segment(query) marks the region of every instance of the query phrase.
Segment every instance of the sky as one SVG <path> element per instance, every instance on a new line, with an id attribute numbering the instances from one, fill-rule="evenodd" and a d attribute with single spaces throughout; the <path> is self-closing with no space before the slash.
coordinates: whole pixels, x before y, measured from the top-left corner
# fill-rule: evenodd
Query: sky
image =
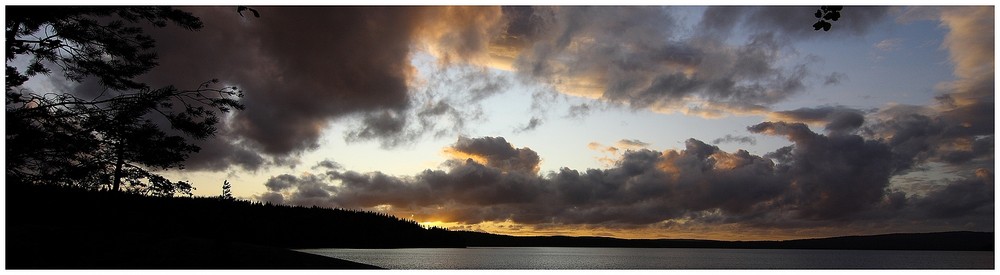
<path id="1" fill-rule="evenodd" d="M 171 179 L 191 181 L 197 196 L 219 196 L 223 180 L 230 181 L 237 198 L 275 203 L 379 211 L 438 227 L 516 235 L 582 235 L 630 238 L 690 238 L 732 240 L 768 240 L 845 235 L 964 230 L 994 231 L 994 7 L 846 7 L 829 32 L 812 30 L 817 7 L 770 6 L 492 7 L 266 7 L 256 7 L 261 17 L 239 16 L 233 7 L 182 7 L 204 21 L 204 28 L 194 32 L 176 28 L 150 29 L 161 64 L 141 78 L 154 86 L 194 87 L 213 77 L 243 90 L 246 109 L 226 116 L 216 137 L 196 142 L 203 149 L 186 160 L 184 170 L 162 172 Z M 35 90 L 59 86 L 56 79 L 34 78 Z M 67 84 L 82 92 L 96 83 Z"/>

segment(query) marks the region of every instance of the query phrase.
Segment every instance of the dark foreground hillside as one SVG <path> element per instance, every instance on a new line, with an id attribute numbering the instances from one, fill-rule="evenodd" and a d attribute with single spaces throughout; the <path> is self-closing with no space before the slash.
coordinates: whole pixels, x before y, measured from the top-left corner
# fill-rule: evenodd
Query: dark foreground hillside
<path id="1" fill-rule="evenodd" d="M 355 248 L 445 247 L 464 247 L 463 240 L 443 229 L 425 229 L 417 223 L 377 213 L 317 208 L 294 207 L 209 198 L 166 198 L 107 192 L 98 192 L 62 187 L 26 185 L 8 183 L 6 187 L 6 245 L 7 268 L 134 268 L 138 267 L 207 268 L 362 268 L 366 265 L 339 265 L 323 257 L 291 251 L 285 248 L 309 248 L 332 247 Z"/>
<path id="2" fill-rule="evenodd" d="M 133 232 L 158 236 L 178 236 L 231 241 L 286 248 L 316 248 L 329 247 L 362 248 L 437 247 L 464 247 L 462 240 L 443 229 L 425 229 L 415 222 L 401 219 L 380 213 L 320 208 L 295 207 L 210 198 L 165 197 L 150 197 L 109 192 L 96 192 L 49 186 L 31 186 L 7 184 L 7 225 L 57 226 L 69 230 L 84 229 L 114 234 L 118 232 Z"/>
<path id="3" fill-rule="evenodd" d="M 379 267 L 279 248 L 228 241 L 178 236 L 151 235 L 125 231 L 115 233 L 48 227 L 7 225 L 6 269 L 378 269 Z"/>

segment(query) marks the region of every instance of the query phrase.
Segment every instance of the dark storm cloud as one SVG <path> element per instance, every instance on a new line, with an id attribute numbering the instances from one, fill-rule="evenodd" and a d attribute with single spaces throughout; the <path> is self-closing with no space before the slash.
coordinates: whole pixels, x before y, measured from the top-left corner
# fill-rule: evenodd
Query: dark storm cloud
<path id="1" fill-rule="evenodd" d="M 297 185 L 298 180 L 295 176 L 285 174 L 274 177 L 272 177 L 264 184 L 268 190 L 273 192 L 282 191 Z"/>
<path id="2" fill-rule="evenodd" d="M 193 154 L 184 162 L 185 168 L 195 170 L 223 171 L 233 166 L 237 166 L 249 171 L 255 171 L 270 163 L 272 163 L 256 152 L 241 145 L 231 142 L 229 137 L 221 136 L 204 140 L 194 141 L 194 143 L 201 148 L 199 152 Z"/>
<path id="3" fill-rule="evenodd" d="M 911 202 L 914 206 L 923 210 L 930 218 L 961 218 L 972 215 L 984 217 L 993 215 L 995 183 L 993 173 L 986 169 L 977 169 L 975 177 L 958 180 L 930 193 Z"/>
<path id="4" fill-rule="evenodd" d="M 399 112 L 386 110 L 375 114 L 365 114 L 358 129 L 352 130 L 346 134 L 345 140 L 349 142 L 354 142 L 364 140 L 380 139 L 383 148 L 390 148 L 398 146 L 402 143 L 410 140 L 410 138 L 402 135 L 407 122 L 407 116 Z"/>
<path id="5" fill-rule="evenodd" d="M 961 164 L 966 163 L 974 159 L 984 157 L 989 157 L 994 155 L 994 136 L 990 136 L 982 137 L 974 139 L 969 150 L 963 150 L 947 152 L 941 156 L 941 160 L 947 163 L 954 164 Z"/>
<path id="6" fill-rule="evenodd" d="M 319 205 L 342 207 L 370 207 L 387 204 L 398 210 L 420 217 L 472 223 L 510 219 L 516 222 L 533 224 L 551 222 L 574 224 L 599 223 L 626 224 L 646 224 L 683 215 L 688 212 L 718 207 L 737 212 L 746 212 L 749 207 L 780 192 L 780 182 L 764 180 L 748 184 L 744 176 L 770 172 L 771 162 L 742 151 L 732 154 L 721 153 L 717 148 L 689 139 L 687 150 L 665 156 L 659 152 L 648 150 L 627 151 L 618 165 L 612 169 L 581 172 L 565 168 L 556 173 L 540 176 L 524 170 L 510 170 L 494 161 L 483 164 L 470 160 L 452 162 L 449 171 L 427 170 L 413 177 L 395 177 L 376 172 L 364 174 L 351 171 L 329 173 L 340 185 L 327 184 L 328 198 Z M 452 147 L 492 156 L 513 154 L 506 142 L 498 138 L 483 138 L 460 141 Z M 267 186 L 301 186 L 312 181 L 309 176 L 291 180 L 285 175 L 270 179 Z M 660 169 L 664 165 L 676 166 L 685 171 L 717 171 L 711 182 L 698 175 L 686 176 L 682 173 L 670 173 Z M 322 195 L 306 196 L 294 189 L 285 197 L 308 198 L 327 197 Z M 308 202 L 285 199 L 287 203 L 302 204 Z"/>
<path id="7" fill-rule="evenodd" d="M 257 199 L 276 204 L 287 203 L 301 205 L 325 205 L 325 201 L 330 199 L 331 195 L 330 191 L 335 190 L 335 187 L 328 185 L 325 178 L 316 175 L 308 174 L 296 177 L 288 174 L 283 174 L 278 176 L 274 176 L 268 179 L 265 185 L 268 189 L 268 191 L 258 196 Z M 289 194 L 288 190 L 295 190 Z"/>
<path id="8" fill-rule="evenodd" d="M 885 139 L 899 159 L 898 165 L 906 167 L 927 161 L 935 161 L 958 165 L 970 164 L 976 167 L 965 167 L 971 169 L 979 168 L 982 164 L 971 162 L 977 159 L 988 160 L 992 162 L 994 150 L 994 120 L 992 103 L 986 104 L 985 102 L 965 105 L 941 112 L 936 112 L 927 108 L 910 108 L 906 106 L 897 106 L 885 109 L 876 114 L 879 118 L 864 129 L 867 134 L 877 138 Z"/>
<path id="9" fill-rule="evenodd" d="M 320 9 L 300 9 L 275 7 L 260 11 L 270 15 L 253 22 L 253 27 L 245 30 L 260 38 L 256 54 L 263 55 L 254 79 L 240 79 L 246 90 L 253 89 L 244 100 L 248 111 L 239 113 L 233 120 L 234 131 L 258 144 L 265 153 L 281 154 L 314 147 L 328 119 L 355 112 L 384 109 L 388 112 L 407 108 L 407 75 L 412 68 L 408 61 L 410 40 L 413 31 L 405 26 L 412 26 L 416 19 L 413 12 L 405 9 L 355 8 Z M 365 121 L 377 123 L 372 131 L 393 131 L 383 114 Z"/>
<path id="10" fill-rule="evenodd" d="M 752 145 L 756 145 L 757 141 L 754 137 L 746 136 L 735 136 L 727 134 L 723 137 L 712 140 L 711 143 L 717 145 L 723 143 L 742 143 Z"/>
<path id="11" fill-rule="evenodd" d="M 893 164 L 894 157 L 889 146 L 878 141 L 866 140 L 859 136 L 846 134 L 826 136 L 811 132 L 804 123 L 765 122 L 748 128 L 750 132 L 784 136 L 795 144 L 792 149 L 777 153 L 774 158 L 782 160 L 776 169 L 783 171 L 794 180 L 795 184 L 784 198 L 793 202 L 802 216 L 819 219 L 843 218 L 871 207 L 882 200 L 884 192 L 897 168 Z"/>
<path id="12" fill-rule="evenodd" d="M 950 138 L 983 135 L 990 135 L 994 134 L 995 118 L 995 108 L 992 98 L 967 104 L 956 106 L 942 112 L 939 117 L 941 121 L 945 126 L 943 135 Z"/>
<path id="13" fill-rule="evenodd" d="M 730 33 L 738 23 L 739 25 L 746 15 L 749 8 L 741 7 L 710 6 L 705 9 L 698 27 L 702 31 L 717 32 L 718 34 L 725 35 Z"/>
<path id="14" fill-rule="evenodd" d="M 536 152 L 528 148 L 515 148 L 502 137 L 492 137 L 472 138 L 460 137 L 456 143 L 451 147 L 450 152 L 455 153 L 461 157 L 467 155 L 484 159 L 486 164 L 498 168 L 504 171 L 516 171 L 528 173 L 537 173 L 540 159 Z"/>
<path id="15" fill-rule="evenodd" d="M 231 135 L 238 137 L 242 143 L 269 155 L 283 156 L 318 146 L 317 139 L 331 118 L 369 110 L 398 110 L 407 108 L 408 46 L 412 30 L 398 27 L 411 25 L 414 18 L 408 10 L 369 8 L 303 9 L 280 7 L 270 7 L 257 9 L 266 16 L 258 18 L 241 18 L 232 7 L 193 7 L 185 9 L 204 20 L 205 28 L 198 32 L 165 29 L 154 33 L 161 62 L 149 75 L 151 83 L 176 84 L 180 88 L 195 87 L 206 79 L 217 78 L 227 85 L 236 85 L 246 92 L 242 101 L 247 107 L 246 111 L 236 113 L 230 122 Z M 227 149 L 217 149 L 214 153 L 225 157 Z"/>
<path id="16" fill-rule="evenodd" d="M 412 46 L 420 40 L 435 40 L 445 51 L 454 50 L 464 59 L 464 51 L 475 51 L 482 32 L 453 27 L 431 35 L 422 26 L 452 23 L 447 20 L 476 20 L 476 15 L 490 10 L 485 8 L 448 9 L 388 7 L 338 7 L 322 8 L 260 7 L 261 18 L 240 17 L 232 7 L 189 7 L 184 9 L 204 20 L 205 28 L 197 33 L 167 28 L 153 31 L 161 64 L 144 79 L 155 85 L 175 84 L 180 88 L 192 88 L 209 79 L 217 78 L 227 85 L 236 85 L 246 92 L 242 101 L 247 108 L 231 117 L 227 134 L 232 138 L 223 142 L 209 142 L 205 145 L 221 147 L 202 154 L 205 165 L 194 163 L 193 167 L 216 167 L 227 158 L 236 159 L 248 147 L 273 158 L 294 155 L 317 147 L 319 137 L 335 118 L 360 117 L 362 125 L 350 132 L 348 139 L 357 140 L 390 137 L 385 146 L 405 143 L 423 132 L 403 130 L 407 124 L 419 129 L 412 117 L 413 101 L 409 92 L 415 71 L 410 62 Z M 472 97 L 480 97 L 497 87 L 469 90 Z M 478 24 L 463 24 L 470 29 Z"/>
<path id="17" fill-rule="evenodd" d="M 889 193 L 879 208 L 865 214 L 860 220 L 873 227 L 882 227 L 894 224 L 907 224 L 914 225 L 911 230 L 934 231 L 956 230 L 993 231 L 995 218 L 994 213 L 995 188 L 993 175 L 992 168 L 980 168 L 973 171 L 963 171 L 956 174 L 957 178 L 945 180 L 922 180 L 926 190 L 910 193 L 895 191 Z"/>
<path id="18" fill-rule="evenodd" d="M 774 112 L 769 115 L 771 119 L 794 122 L 815 123 L 821 123 L 825 125 L 825 129 L 833 133 L 849 132 L 861 127 L 865 119 L 863 111 L 841 106 L 825 106 L 813 108 L 802 108 L 786 111 L 780 111 Z"/>
<path id="19" fill-rule="evenodd" d="M 320 187 L 314 186 L 316 177 L 307 175 L 291 180 L 285 175 L 268 181 L 271 192 L 281 192 L 281 200 L 291 204 L 354 208 L 379 208 L 394 214 L 409 216 L 419 220 L 440 220 L 473 224 L 485 221 L 509 221 L 526 224 L 602 225 L 616 227 L 644 226 L 674 219 L 685 219 L 688 223 L 717 224 L 735 223 L 762 228 L 788 228 L 843 225 L 856 221 L 884 220 L 887 226 L 896 226 L 920 220 L 938 221 L 944 218 L 931 210 L 935 205 L 979 215 L 992 200 L 990 195 L 971 194 L 983 191 L 984 185 L 969 185 L 963 181 L 944 183 L 922 198 L 890 190 L 889 179 L 899 168 L 889 144 L 850 134 L 825 135 L 812 132 L 804 123 L 766 122 L 747 128 L 751 132 L 785 137 L 794 144 L 761 157 L 742 150 L 730 153 L 695 139 L 688 139 L 683 150 L 655 151 L 642 148 L 624 151 L 610 168 L 581 171 L 567 168 L 540 174 L 534 170 L 539 158 L 529 148 L 516 148 L 501 137 L 463 138 L 448 148 L 455 159 L 446 162 L 447 170 L 426 170 L 413 176 L 401 177 L 376 172 L 332 171 Z M 306 186 L 312 196 L 285 186 Z M 992 175 L 991 170 L 981 169 L 976 176 L 980 178 Z M 516 162 L 527 164 L 514 167 Z"/>
<path id="20" fill-rule="evenodd" d="M 889 145 L 893 148 L 894 154 L 901 156 L 899 166 L 904 167 L 908 167 L 912 166 L 913 162 L 922 162 L 934 154 L 935 146 L 940 140 L 940 134 L 943 129 L 942 125 L 936 122 L 930 117 L 920 114 L 914 113 L 910 113 L 892 117 L 891 119 L 874 123 L 865 129 L 877 136 L 887 137 Z"/>

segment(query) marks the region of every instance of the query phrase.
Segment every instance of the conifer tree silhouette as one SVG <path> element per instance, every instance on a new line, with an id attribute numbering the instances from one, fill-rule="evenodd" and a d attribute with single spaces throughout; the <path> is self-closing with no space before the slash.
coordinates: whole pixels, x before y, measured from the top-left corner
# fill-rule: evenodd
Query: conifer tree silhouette
<path id="1" fill-rule="evenodd" d="M 135 79 L 157 65 L 154 40 L 144 33 L 143 26 L 165 27 L 170 23 L 188 30 L 197 30 L 203 27 L 200 19 L 186 12 L 168 7 L 129 7 L 125 6 L 69 7 L 8 6 L 6 21 L 6 152 L 7 162 L 6 177 L 8 181 L 79 186 L 95 189 L 125 190 L 138 193 L 168 196 L 178 193 L 190 195 L 191 185 L 183 181 L 173 182 L 151 171 L 184 167 L 180 164 L 192 153 L 200 150 L 187 139 L 204 139 L 215 134 L 219 113 L 244 108 L 238 100 L 243 92 L 234 87 L 218 87 L 218 80 L 207 81 L 196 88 L 186 90 L 168 86 L 155 89 Z M 53 73 L 52 67 L 68 81 L 80 82 L 96 78 L 103 90 L 86 92 L 100 95 L 85 97 L 73 90 L 33 91 L 20 86 L 34 76 Z M 30 62 L 23 68 L 13 67 L 11 61 L 24 57 Z"/>

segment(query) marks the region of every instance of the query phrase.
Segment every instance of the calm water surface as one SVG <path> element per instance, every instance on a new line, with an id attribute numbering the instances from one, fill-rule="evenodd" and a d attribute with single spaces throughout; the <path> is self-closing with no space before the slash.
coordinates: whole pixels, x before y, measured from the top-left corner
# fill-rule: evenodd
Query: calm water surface
<path id="1" fill-rule="evenodd" d="M 556 247 L 478 247 L 472 248 L 361 249 L 304 249 L 299 251 L 369 264 L 392 269 L 994 269 L 994 252 L 943 251 L 829 250 L 731 249 L 645 248 L 578 248 Z"/>

